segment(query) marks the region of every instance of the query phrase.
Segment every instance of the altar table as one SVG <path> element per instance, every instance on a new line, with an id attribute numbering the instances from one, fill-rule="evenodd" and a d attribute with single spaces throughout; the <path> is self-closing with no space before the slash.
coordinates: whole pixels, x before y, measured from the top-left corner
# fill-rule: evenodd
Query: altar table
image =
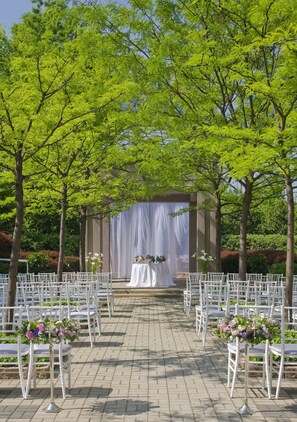
<path id="1" fill-rule="evenodd" d="M 172 279 L 168 266 L 166 262 L 162 262 L 160 263 L 134 263 L 132 266 L 131 276 L 130 283 L 127 284 L 127 286 L 132 287 L 164 287 L 175 286 Z"/>

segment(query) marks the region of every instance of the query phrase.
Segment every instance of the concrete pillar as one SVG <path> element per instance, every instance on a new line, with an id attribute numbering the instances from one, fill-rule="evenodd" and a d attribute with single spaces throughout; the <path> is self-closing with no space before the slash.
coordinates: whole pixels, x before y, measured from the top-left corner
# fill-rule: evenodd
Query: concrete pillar
<path id="1" fill-rule="evenodd" d="M 109 223 L 107 219 L 97 219 L 88 219 L 87 222 L 86 250 L 87 253 L 91 252 L 94 253 L 103 253 L 103 266 L 102 271 L 106 272 L 110 272 L 110 242 Z"/>
<path id="2" fill-rule="evenodd" d="M 207 254 L 215 258 L 215 254 L 216 236 L 214 212 L 207 209 L 203 207 L 204 197 L 202 193 L 197 193 L 196 200 L 197 211 L 196 212 L 196 222 L 194 216 L 193 219 L 196 223 L 195 230 L 195 239 L 192 239 L 191 245 L 195 244 L 195 249 L 193 253 L 196 251 L 200 255 L 202 250 L 206 251 Z M 190 267 L 190 271 L 200 271 L 199 264 L 200 263 L 190 258 Z M 211 272 L 214 270 L 214 263 L 212 263 L 209 268 Z M 192 234 L 192 228 L 190 224 L 190 239 Z M 190 250 L 190 257 L 192 254 Z"/>

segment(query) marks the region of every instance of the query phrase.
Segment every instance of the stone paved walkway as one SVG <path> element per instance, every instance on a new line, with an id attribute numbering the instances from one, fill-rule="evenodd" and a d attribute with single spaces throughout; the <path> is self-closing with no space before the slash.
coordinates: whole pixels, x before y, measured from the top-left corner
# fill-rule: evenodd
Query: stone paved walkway
<path id="1" fill-rule="evenodd" d="M 49 380 L 38 380 L 37 389 L 32 392 L 29 400 L 22 400 L 18 380 L 0 380 L 0 422 L 9 421 L 54 421 L 89 422 L 93 421 L 156 422 L 181 422 L 204 421 L 210 422 L 245 421 L 297 421 L 297 389 L 296 380 L 285 381 L 280 400 L 267 400 L 266 393 L 261 387 L 261 380 L 256 378 L 250 379 L 249 405 L 254 412 L 252 416 L 241 417 L 236 411 L 243 403 L 244 388 L 241 382 L 238 383 L 234 398 L 230 399 L 226 383 L 226 349 L 224 343 L 210 336 L 204 350 L 194 330 L 194 312 L 188 319 L 182 312 L 182 297 L 134 297 L 128 296 L 115 298 L 115 315 L 111 318 L 103 316 L 103 331 L 94 348 L 90 348 L 86 336 L 82 334 L 79 342 L 75 342 L 72 369 L 72 393 L 63 401 L 58 379 L 55 390 L 55 401 L 62 409 L 58 414 L 45 414 L 44 409 L 49 403 Z"/>

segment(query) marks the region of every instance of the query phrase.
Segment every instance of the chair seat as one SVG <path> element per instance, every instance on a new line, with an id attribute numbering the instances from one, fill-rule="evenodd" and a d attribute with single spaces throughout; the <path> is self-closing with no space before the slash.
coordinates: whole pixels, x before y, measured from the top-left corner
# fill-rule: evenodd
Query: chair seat
<path id="1" fill-rule="evenodd" d="M 287 342 L 284 346 L 284 351 L 286 356 L 297 356 L 297 344 L 287 344 Z M 270 347 L 271 352 L 281 355 L 282 351 L 282 345 L 280 344 L 271 344 Z"/>
<path id="2" fill-rule="evenodd" d="M 35 344 L 34 347 L 34 354 L 40 355 L 43 354 L 49 355 L 49 345 L 47 344 Z M 63 354 L 67 354 L 71 352 L 72 348 L 73 347 L 69 344 L 65 343 L 66 344 L 62 344 L 62 352 Z M 59 344 L 54 344 L 53 351 L 54 354 L 58 354 L 59 352 Z"/>
<path id="3" fill-rule="evenodd" d="M 207 313 L 208 318 L 220 318 L 225 316 L 226 315 L 225 311 L 215 310 L 209 309 L 208 315 Z"/>
<path id="4" fill-rule="evenodd" d="M 196 310 L 201 312 L 203 310 L 204 312 L 207 308 L 206 306 L 196 305 L 195 308 Z M 218 306 L 216 305 L 208 305 L 208 310 L 214 310 L 214 309 L 219 311 L 218 308 Z M 224 317 L 225 315 L 225 311 L 221 311 L 219 312 L 224 312 Z"/>
<path id="5" fill-rule="evenodd" d="M 6 343 L 0 345 L 0 357 L 16 356 L 18 355 L 18 345 L 16 344 L 12 344 Z M 29 353 L 30 348 L 29 345 L 22 344 L 20 347 L 20 352 L 23 356 Z"/>
<path id="6" fill-rule="evenodd" d="M 94 310 L 90 310 L 89 312 L 86 310 L 82 310 L 78 311 L 75 311 L 71 312 L 71 318 L 76 319 L 81 319 L 90 317 L 92 318 L 96 316 L 96 312 Z"/>
<path id="7" fill-rule="evenodd" d="M 252 347 L 249 348 L 249 356 L 262 356 L 265 352 L 266 345 L 261 343 L 259 344 L 257 344 Z M 236 343 L 230 342 L 228 344 L 228 350 L 232 352 L 232 353 L 236 353 Z M 244 343 L 241 343 L 239 348 L 239 352 L 244 355 L 245 347 Z"/>

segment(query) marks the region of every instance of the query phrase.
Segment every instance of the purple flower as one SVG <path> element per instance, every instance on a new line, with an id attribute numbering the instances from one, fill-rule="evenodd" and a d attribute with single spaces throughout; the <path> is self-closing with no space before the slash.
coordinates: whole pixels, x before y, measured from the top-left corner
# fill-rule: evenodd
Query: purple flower
<path id="1" fill-rule="evenodd" d="M 35 331 L 27 331 L 26 336 L 29 340 L 33 340 L 34 338 L 38 337 L 38 330 L 33 330 Z"/>

